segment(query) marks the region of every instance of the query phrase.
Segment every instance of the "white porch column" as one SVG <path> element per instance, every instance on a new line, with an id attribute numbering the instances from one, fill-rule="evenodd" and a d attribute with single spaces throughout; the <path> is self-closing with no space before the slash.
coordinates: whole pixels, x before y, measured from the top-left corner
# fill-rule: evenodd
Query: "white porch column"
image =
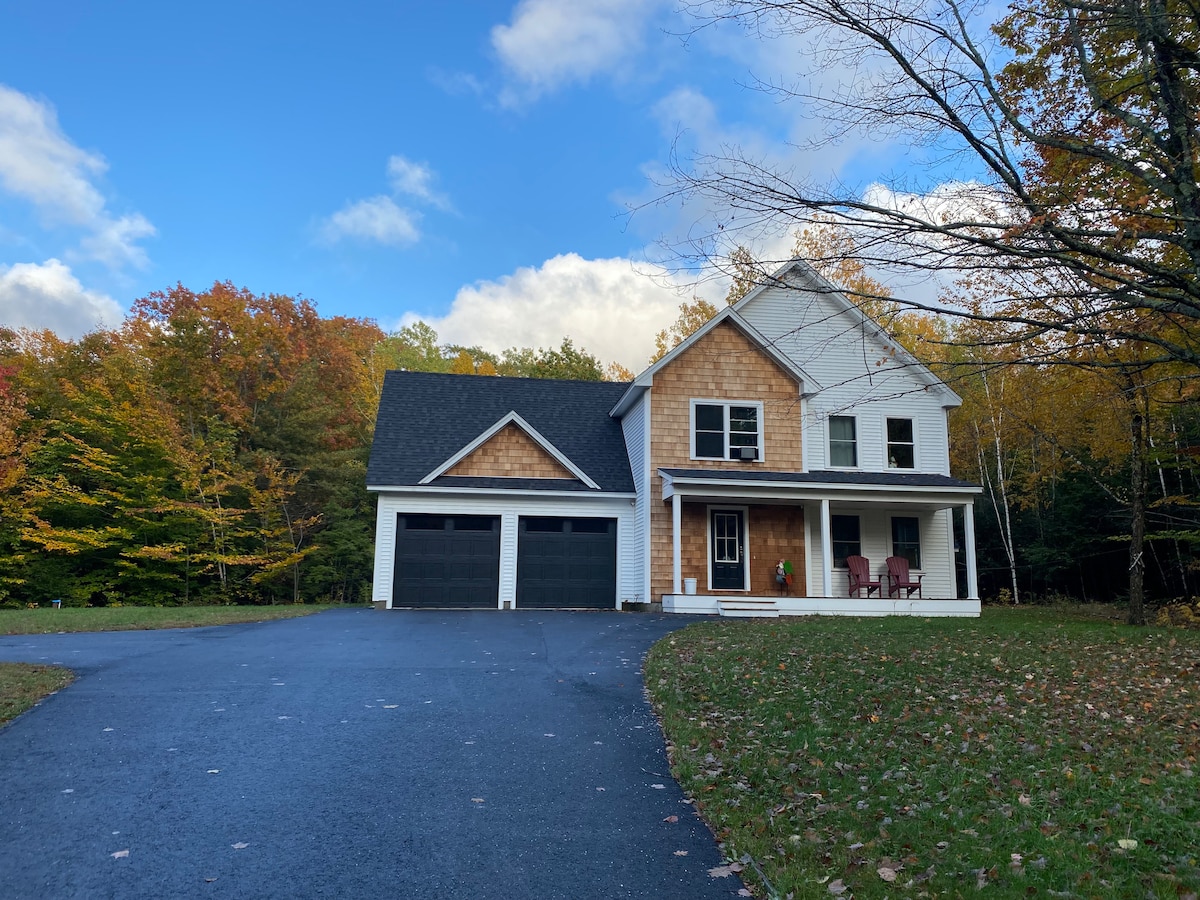
<path id="1" fill-rule="evenodd" d="M 673 561 L 673 594 L 678 595 L 682 594 L 681 569 L 681 495 L 676 491 L 672 496 L 672 539 Z"/>
<path id="2" fill-rule="evenodd" d="M 828 598 L 832 597 L 832 573 L 833 563 L 830 507 L 828 499 L 822 499 L 820 508 L 821 522 L 822 562 L 822 575 L 823 597 Z"/>
<path id="3" fill-rule="evenodd" d="M 979 595 L 977 572 L 976 548 L 973 510 L 973 503 L 969 503 L 964 506 L 964 536 L 968 599 L 979 600 Z"/>

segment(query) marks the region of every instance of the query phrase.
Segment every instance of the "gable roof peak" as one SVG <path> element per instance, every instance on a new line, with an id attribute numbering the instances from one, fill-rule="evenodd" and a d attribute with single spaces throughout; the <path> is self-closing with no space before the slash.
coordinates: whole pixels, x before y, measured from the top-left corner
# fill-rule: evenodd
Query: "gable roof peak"
<path id="1" fill-rule="evenodd" d="M 609 415 L 619 417 L 625 413 L 637 397 L 652 385 L 654 375 L 683 354 L 722 323 L 726 322 L 735 327 L 748 339 L 762 349 L 769 358 L 795 378 L 806 392 L 821 386 L 793 360 L 781 352 L 760 332 L 738 312 L 736 303 L 724 307 L 703 325 L 636 376 Z"/>
<path id="2" fill-rule="evenodd" d="M 830 299 L 842 314 L 853 318 L 856 324 L 869 336 L 893 349 L 897 360 L 916 375 L 928 388 L 932 388 L 946 398 L 946 405 L 959 406 L 962 400 L 947 384 L 911 353 L 886 329 L 847 297 L 846 293 L 826 278 L 812 265 L 802 258 L 796 257 L 784 263 L 762 282 L 732 305 L 739 312 L 770 289 L 796 290 L 797 286 L 788 279 L 794 275 L 808 282 L 815 293 Z"/>

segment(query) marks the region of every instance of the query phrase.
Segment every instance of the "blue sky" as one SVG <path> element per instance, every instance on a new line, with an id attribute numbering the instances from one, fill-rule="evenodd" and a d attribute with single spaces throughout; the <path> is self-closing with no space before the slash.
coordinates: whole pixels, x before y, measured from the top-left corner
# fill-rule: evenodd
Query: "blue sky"
<path id="1" fill-rule="evenodd" d="M 221 279 L 257 291 L 310 297 L 322 314 L 370 317 L 389 330 L 421 316 L 447 340 L 490 347 L 556 345 L 564 335 L 605 359 L 641 368 L 654 335 L 693 292 L 688 278 L 658 266 L 660 241 L 679 241 L 698 211 L 657 206 L 629 216 L 627 210 L 658 195 L 653 176 L 665 167 L 677 136 L 684 147 L 712 151 L 729 142 L 822 179 L 835 176 L 866 184 L 877 169 L 897 163 L 897 148 L 862 140 L 802 155 L 793 147 L 817 125 L 744 84 L 799 69 L 799 45 L 754 41 L 728 27 L 681 38 L 695 24 L 663 0 L 525 0 L 521 2 L 211 2 L 200 4 L 12 0 L 0 7 L 0 324 L 52 328 L 69 337 L 118 320 L 134 299 L 180 282 L 198 291 Z M 719 297 L 722 285 L 709 283 L 700 290 Z"/>

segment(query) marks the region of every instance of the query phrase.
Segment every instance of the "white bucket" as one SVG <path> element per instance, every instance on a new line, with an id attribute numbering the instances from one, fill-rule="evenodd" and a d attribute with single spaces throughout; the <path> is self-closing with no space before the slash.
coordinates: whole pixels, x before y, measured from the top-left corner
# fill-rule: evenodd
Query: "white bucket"
<path id="1" fill-rule="evenodd" d="M 696 595 L 697 591 L 697 578 L 683 578 L 683 589 L 685 595 Z"/>

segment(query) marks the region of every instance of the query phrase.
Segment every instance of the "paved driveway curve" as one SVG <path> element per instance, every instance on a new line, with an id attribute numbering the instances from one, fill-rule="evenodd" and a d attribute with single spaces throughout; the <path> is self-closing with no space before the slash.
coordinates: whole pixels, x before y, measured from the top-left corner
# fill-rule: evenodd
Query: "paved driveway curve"
<path id="1" fill-rule="evenodd" d="M 65 664 L 78 672 L 77 682 L 0 731 L 0 895 L 6 898 L 331 897 L 461 898 L 727 898 L 743 887 L 735 878 L 711 879 L 706 870 L 721 863 L 714 841 L 669 776 L 661 735 L 642 694 L 640 663 L 650 643 L 684 623 L 677 617 L 608 613 L 474 612 L 344 610 L 274 623 L 156 632 L 0 637 L 0 659 Z"/>

